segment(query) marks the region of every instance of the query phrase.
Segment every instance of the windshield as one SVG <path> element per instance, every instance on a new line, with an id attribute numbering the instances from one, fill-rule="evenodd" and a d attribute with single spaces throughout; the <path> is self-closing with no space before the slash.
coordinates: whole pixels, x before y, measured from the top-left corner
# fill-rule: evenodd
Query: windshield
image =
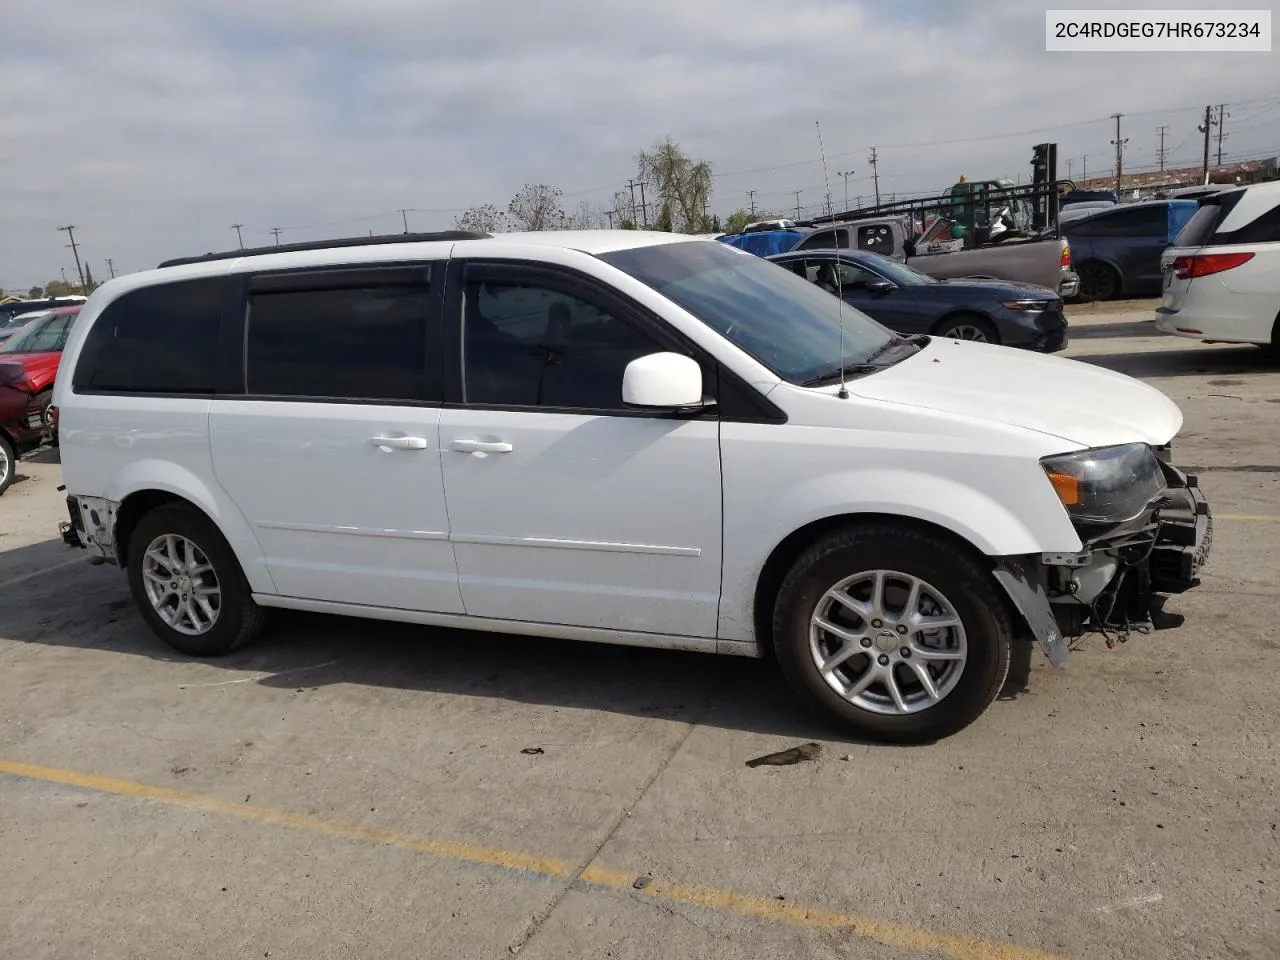
<path id="1" fill-rule="evenodd" d="M 933 285 L 938 284 L 938 280 L 910 266 L 886 258 L 878 257 L 870 265 L 877 271 L 896 284 L 903 287 Z"/>
<path id="2" fill-rule="evenodd" d="M 886 346 L 900 338 L 867 316 L 781 266 L 715 241 L 693 241 L 640 247 L 603 254 L 600 258 L 663 294 L 789 382 L 802 384 L 841 370 L 841 342 L 844 341 L 844 366 L 858 366 L 883 353 Z"/>
<path id="3" fill-rule="evenodd" d="M 75 314 L 50 314 L 27 324 L 7 340 L 0 342 L 0 354 L 55 352 L 62 350 Z"/>

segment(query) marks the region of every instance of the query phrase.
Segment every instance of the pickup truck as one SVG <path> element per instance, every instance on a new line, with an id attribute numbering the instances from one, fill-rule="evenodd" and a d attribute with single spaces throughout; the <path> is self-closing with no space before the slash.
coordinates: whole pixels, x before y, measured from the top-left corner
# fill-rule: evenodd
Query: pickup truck
<path id="1" fill-rule="evenodd" d="M 1073 298 L 1078 292 L 1079 278 L 1072 269 L 1069 244 L 1063 238 L 1029 239 L 1016 238 L 965 249 L 961 240 L 929 241 L 931 230 L 918 240 L 912 240 L 903 217 L 884 217 L 838 223 L 813 229 L 791 249 L 862 249 L 901 261 L 937 279 L 984 278 L 1036 284 L 1054 290 L 1064 299 Z"/>

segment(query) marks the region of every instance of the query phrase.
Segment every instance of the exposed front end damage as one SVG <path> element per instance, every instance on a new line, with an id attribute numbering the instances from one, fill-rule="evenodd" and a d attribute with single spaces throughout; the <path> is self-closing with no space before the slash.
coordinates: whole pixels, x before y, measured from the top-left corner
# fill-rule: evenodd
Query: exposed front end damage
<path id="1" fill-rule="evenodd" d="M 1198 585 L 1200 572 L 1209 558 L 1213 534 L 1212 513 L 1196 479 L 1161 460 L 1166 488 L 1138 517 L 1112 526 L 1077 524 L 1083 547 L 1079 553 L 998 558 L 994 574 L 1023 618 L 1031 634 L 1051 662 L 1058 666 L 1066 660 L 1069 640 L 1090 631 L 1103 634 L 1109 647 L 1128 638 L 1129 632 L 1167 625 L 1167 616 L 1163 614 L 1164 595 L 1181 593 Z"/>

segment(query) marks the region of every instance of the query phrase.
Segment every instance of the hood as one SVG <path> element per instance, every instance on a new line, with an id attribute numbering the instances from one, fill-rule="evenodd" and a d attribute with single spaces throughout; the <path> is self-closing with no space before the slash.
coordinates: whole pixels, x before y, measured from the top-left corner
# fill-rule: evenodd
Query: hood
<path id="1" fill-rule="evenodd" d="M 952 290 L 959 288 L 973 288 L 989 295 L 999 296 L 1003 299 L 1021 299 L 1054 300 L 1061 299 L 1057 292 L 1046 287 L 1030 284 L 997 279 L 968 278 L 958 277 L 940 281 L 941 284 Z"/>
<path id="2" fill-rule="evenodd" d="M 848 389 L 861 397 L 1005 423 L 1057 437 L 1087 448 L 1135 442 L 1163 445 L 1174 437 L 1184 421 L 1180 408 L 1161 392 L 1131 377 L 1082 362 L 1005 347 L 933 337 L 927 348 L 884 371 L 850 381 Z"/>
<path id="3" fill-rule="evenodd" d="M 55 375 L 60 362 L 61 352 L 28 352 L 24 353 L 0 353 L 0 363 L 15 364 L 22 367 L 27 377 L 34 380 Z"/>

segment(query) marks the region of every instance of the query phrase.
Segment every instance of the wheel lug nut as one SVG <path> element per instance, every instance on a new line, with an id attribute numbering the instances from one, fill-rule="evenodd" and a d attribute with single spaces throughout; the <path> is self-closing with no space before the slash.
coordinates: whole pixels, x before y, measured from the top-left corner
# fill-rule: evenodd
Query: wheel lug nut
<path id="1" fill-rule="evenodd" d="M 879 665 L 883 666 L 887 666 L 889 663 L 889 658 L 886 654 L 881 654 L 878 658 Z"/>
<path id="2" fill-rule="evenodd" d="M 910 658 L 911 654 L 910 648 L 906 647 L 902 647 L 900 650 L 900 656 L 904 658 Z"/>
<path id="3" fill-rule="evenodd" d="M 905 635 L 908 631 L 907 625 L 899 624 L 896 628 L 896 630 L 900 635 Z"/>
<path id="4" fill-rule="evenodd" d="M 878 629 L 883 626 L 883 622 L 879 619 L 873 619 L 871 622 L 872 627 Z"/>
<path id="5" fill-rule="evenodd" d="M 862 647 L 866 648 L 871 646 L 872 642 L 871 638 L 867 637 L 863 637 L 860 642 Z"/>

